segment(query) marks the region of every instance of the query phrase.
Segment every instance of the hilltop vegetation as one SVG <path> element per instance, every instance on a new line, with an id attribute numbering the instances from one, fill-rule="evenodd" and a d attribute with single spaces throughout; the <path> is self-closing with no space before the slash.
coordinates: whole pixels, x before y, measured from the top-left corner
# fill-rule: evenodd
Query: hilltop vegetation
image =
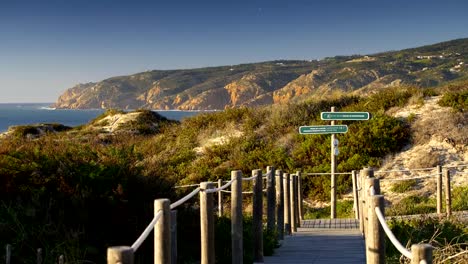
<path id="1" fill-rule="evenodd" d="M 130 121 L 131 129 L 124 123 L 115 131 L 96 129 L 98 125 L 106 127 L 113 116 L 123 114 L 117 111 L 110 111 L 88 125 L 57 133 L 48 133 L 36 138 L 21 135 L 0 139 L 0 226 L 1 248 L 6 243 L 12 243 L 16 251 L 16 262 L 29 262 L 35 254 L 35 249 L 41 247 L 48 254 L 44 257 L 50 261 L 59 254 L 65 253 L 70 261 L 86 260 L 103 263 L 106 246 L 128 244 L 134 241 L 152 217 L 152 203 L 155 198 L 168 198 L 174 201 L 184 193 L 173 189 L 175 185 L 229 178 L 231 170 L 241 170 L 247 176 L 252 170 L 272 165 L 285 171 L 326 172 L 330 170 L 330 135 L 298 135 L 298 127 L 302 125 L 327 124 L 319 118 L 320 111 L 328 111 L 332 105 L 341 111 L 369 111 L 372 117 L 369 121 L 336 122 L 349 125 L 349 132 L 338 136 L 340 147 L 338 171 L 347 171 L 368 166 L 380 166 L 385 156 L 399 151 L 412 141 L 409 119 L 392 117 L 386 114 L 392 107 L 403 106 L 415 98 L 441 93 L 449 98 L 443 102 L 449 105 L 454 104 L 454 111 L 465 111 L 468 82 L 435 89 L 420 89 L 408 86 L 388 88 L 366 97 L 343 96 L 328 100 L 310 100 L 300 103 L 247 108 L 243 107 L 219 112 L 202 114 L 177 122 L 170 122 L 148 112 L 138 121 Z M 188 205 L 181 213 L 180 231 L 192 234 L 181 241 L 184 251 L 179 252 L 182 260 L 197 259 L 198 251 L 194 245 L 198 245 L 196 221 L 183 221 L 198 218 Z M 329 178 L 316 177 L 304 181 L 305 195 L 315 200 L 324 200 L 329 198 Z M 342 195 L 350 189 L 350 178 L 340 177 L 338 194 Z M 145 243 L 138 255 L 142 264 L 152 258 L 144 252 L 151 249 L 151 242 Z M 196 198 L 192 205 L 197 206 Z"/>
<path id="2" fill-rule="evenodd" d="M 284 60 L 256 63 L 195 69 L 171 70 L 153 70 L 126 76 L 113 77 L 96 83 L 79 84 L 63 93 L 54 106 L 61 108 L 105 108 L 136 109 L 140 108 L 153 109 L 182 109 L 187 110 L 222 109 L 245 106 L 254 106 L 307 101 L 311 99 L 323 99 L 332 98 L 338 94 L 348 94 L 362 95 L 373 93 L 383 88 L 402 84 L 418 87 L 430 87 L 440 85 L 453 80 L 462 80 L 468 78 L 468 69 L 465 65 L 468 61 L 468 39 L 460 39 L 432 45 L 399 51 L 386 52 L 364 56 L 360 55 L 330 57 L 321 60 L 301 61 L 290 61 Z"/>

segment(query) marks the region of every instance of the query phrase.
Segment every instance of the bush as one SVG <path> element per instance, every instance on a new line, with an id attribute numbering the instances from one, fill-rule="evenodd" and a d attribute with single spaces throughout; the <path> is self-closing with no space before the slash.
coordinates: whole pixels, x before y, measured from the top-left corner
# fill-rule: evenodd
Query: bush
<path id="1" fill-rule="evenodd" d="M 457 211 L 468 210 L 468 185 L 466 185 L 462 186 L 454 187 L 452 193 L 451 192 L 452 198 L 452 210 Z"/>
<path id="2" fill-rule="evenodd" d="M 445 93 L 438 103 L 442 106 L 451 107 L 456 110 L 462 112 L 463 112 L 467 109 L 468 105 L 468 90 L 464 90 L 466 91 L 453 92 L 449 92 Z"/>
<path id="3" fill-rule="evenodd" d="M 430 243 L 435 247 L 433 260 L 441 260 L 440 255 L 446 245 L 453 245 L 466 242 L 468 239 L 468 228 L 461 222 L 445 219 L 441 220 L 434 218 L 414 218 L 416 219 L 401 221 L 403 220 L 390 220 L 388 224 L 393 233 L 402 245 L 408 246 L 412 244 L 423 243 Z M 389 240 L 387 236 L 386 241 L 386 263 L 399 263 L 400 254 Z M 459 244 L 466 250 L 468 245 Z"/>
<path id="4" fill-rule="evenodd" d="M 406 180 L 397 182 L 392 185 L 390 189 L 393 192 L 400 193 L 404 193 L 408 191 L 413 189 L 416 186 L 417 182 L 414 178 L 413 180 Z"/>

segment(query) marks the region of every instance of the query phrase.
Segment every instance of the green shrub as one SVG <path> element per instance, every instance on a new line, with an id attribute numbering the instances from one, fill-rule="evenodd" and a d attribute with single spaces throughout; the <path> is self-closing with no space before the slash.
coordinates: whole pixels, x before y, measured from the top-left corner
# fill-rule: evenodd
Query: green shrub
<path id="1" fill-rule="evenodd" d="M 404 198 L 399 202 L 393 205 L 385 214 L 390 216 L 394 215 L 404 215 L 423 214 L 434 213 L 436 208 L 435 200 L 422 196 L 411 195 Z"/>
<path id="2" fill-rule="evenodd" d="M 419 243 L 430 243 L 435 247 L 434 254 L 434 259 L 437 259 L 442 250 L 439 250 L 441 246 L 446 245 L 463 243 L 468 240 L 468 229 L 464 223 L 451 220 L 434 218 L 423 218 L 425 217 L 408 220 L 390 220 L 388 224 L 392 232 L 402 245 L 407 246 Z M 399 263 L 400 254 L 386 236 L 386 263 Z M 466 251 L 466 243 L 464 246 Z"/>
<path id="3" fill-rule="evenodd" d="M 416 185 L 417 184 L 417 180 L 413 179 L 414 180 L 409 180 L 399 181 L 393 184 L 390 189 L 393 192 L 400 193 L 404 193 L 408 191 L 413 189 Z"/>
<path id="4" fill-rule="evenodd" d="M 468 210 L 468 185 L 463 185 L 465 186 L 460 186 L 454 187 L 451 194 L 452 198 L 452 210 L 457 211 Z"/>
<path id="5" fill-rule="evenodd" d="M 330 217 L 331 213 L 330 205 L 326 207 L 320 208 L 314 208 L 306 207 L 305 209 L 305 213 L 304 215 L 305 219 L 325 219 Z M 347 201 L 337 201 L 336 211 L 337 217 L 338 218 L 352 218 L 356 215 L 354 215 L 353 206 L 353 201 L 349 201 L 345 200 Z"/>
<path id="6" fill-rule="evenodd" d="M 439 101 L 439 105 L 448 107 L 452 107 L 454 109 L 458 111 L 463 112 L 467 109 L 468 105 L 468 90 L 464 90 L 464 91 L 453 92 L 449 92 L 445 93 Z"/>

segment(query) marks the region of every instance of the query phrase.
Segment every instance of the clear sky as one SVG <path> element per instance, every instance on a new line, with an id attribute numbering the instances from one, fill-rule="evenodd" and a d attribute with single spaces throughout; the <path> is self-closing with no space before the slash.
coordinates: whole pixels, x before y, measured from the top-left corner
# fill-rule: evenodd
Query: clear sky
<path id="1" fill-rule="evenodd" d="M 54 102 L 61 93 L 78 83 L 102 80 L 111 76 L 125 75 L 152 69 L 174 69 L 236 64 L 279 59 L 318 59 L 329 56 L 359 54 L 371 54 L 376 52 L 403 49 L 454 39 L 468 37 L 468 0 L 293 0 L 208 1 L 200 0 L 181 1 L 97 0 L 0 0 L 0 102 Z"/>

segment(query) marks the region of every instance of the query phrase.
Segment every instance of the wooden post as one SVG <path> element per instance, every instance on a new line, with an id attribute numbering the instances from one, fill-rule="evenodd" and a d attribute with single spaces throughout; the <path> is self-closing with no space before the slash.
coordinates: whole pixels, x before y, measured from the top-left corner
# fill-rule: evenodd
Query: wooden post
<path id="1" fill-rule="evenodd" d="M 12 248 L 10 244 L 7 244 L 5 249 L 6 251 L 5 257 L 6 259 L 6 264 L 10 264 L 11 262 L 11 254 Z"/>
<path id="2" fill-rule="evenodd" d="M 232 263 L 236 263 L 243 264 L 243 226 L 242 203 L 242 171 L 231 171 L 231 178 L 233 182 L 231 186 L 231 225 L 232 247 Z"/>
<path id="3" fill-rule="evenodd" d="M 263 222 L 262 224 L 263 216 L 263 187 L 262 170 L 252 170 L 252 176 L 256 178 L 254 179 L 253 196 L 253 227 L 254 249 L 254 257 L 253 262 L 258 262 L 262 263 L 264 261 L 263 254 Z"/>
<path id="4" fill-rule="evenodd" d="M 295 180 L 296 176 L 295 175 L 291 175 L 290 180 L 290 196 L 291 222 L 290 220 L 291 227 L 291 231 L 293 232 L 297 232 L 297 222 L 296 215 L 297 217 L 296 211 L 297 203 L 296 205 L 297 191 L 295 187 Z"/>
<path id="5" fill-rule="evenodd" d="M 300 224 L 303 219 L 304 215 L 303 206 L 303 199 L 302 186 L 302 182 L 301 178 L 302 175 L 300 171 L 298 171 L 296 172 L 297 178 L 297 183 L 298 201 L 298 216 L 299 214 L 298 223 L 299 223 L 298 227 L 300 227 Z"/>
<path id="6" fill-rule="evenodd" d="M 42 248 L 38 248 L 36 254 L 36 263 L 38 264 L 42 264 L 43 259 L 42 256 Z"/>
<path id="7" fill-rule="evenodd" d="M 223 211 L 222 196 L 222 192 L 220 192 L 222 191 L 218 192 L 218 217 L 222 217 L 223 215 Z M 218 182 L 218 187 L 219 189 L 222 185 L 222 179 L 219 179 Z"/>
<path id="8" fill-rule="evenodd" d="M 363 191 L 364 179 L 362 171 L 362 169 L 358 175 L 358 199 L 359 221 L 359 226 L 361 234 L 364 236 L 364 218 L 363 209 L 365 206 L 365 196 Z"/>
<path id="9" fill-rule="evenodd" d="M 335 173 L 336 167 L 336 157 L 334 154 L 334 148 L 335 134 L 331 134 L 331 193 L 331 219 L 337 218 L 336 217 L 336 177 Z M 331 107 L 331 112 L 335 112 L 335 107 Z M 331 120 L 331 125 L 335 125 L 335 121 Z"/>
<path id="10" fill-rule="evenodd" d="M 290 192 L 290 176 L 287 172 L 283 174 L 284 178 L 283 180 L 284 188 L 284 228 L 286 236 L 291 234 L 291 213 Z"/>
<path id="11" fill-rule="evenodd" d="M 299 201 L 299 190 L 298 186 L 299 176 L 298 177 L 297 173 L 293 179 L 294 189 L 294 196 L 295 202 L 294 200 L 296 207 L 295 205 L 294 212 L 295 216 L 296 228 L 299 227 L 300 227 L 300 221 L 299 206 L 300 208 Z"/>
<path id="12" fill-rule="evenodd" d="M 269 166 L 267 168 L 267 174 L 268 172 L 267 179 L 267 228 L 270 232 L 271 231 L 275 230 L 275 226 L 276 220 L 275 221 L 276 199 L 276 194 L 274 168 L 275 167 Z"/>
<path id="13" fill-rule="evenodd" d="M 426 261 L 422 263 L 431 264 L 432 264 L 432 246 L 429 244 L 412 244 L 411 249 L 412 257 L 411 264 L 420 264 L 421 262 L 422 261 Z"/>
<path id="14" fill-rule="evenodd" d="M 355 215 L 355 219 L 359 219 L 359 204 L 358 199 L 359 201 L 357 182 L 357 177 L 356 172 L 354 169 L 352 172 L 352 176 L 353 194 L 354 207 Z"/>
<path id="15" fill-rule="evenodd" d="M 154 227 L 154 264 L 164 264 L 171 263 L 171 220 L 170 199 L 156 199 L 154 202 L 154 216 L 160 211 L 162 211 L 162 216 L 156 223 Z"/>
<path id="16" fill-rule="evenodd" d="M 441 214 L 442 212 L 442 168 L 439 164 L 437 167 L 437 214 Z"/>
<path id="17" fill-rule="evenodd" d="M 178 255 L 177 252 L 177 210 L 172 210 L 171 213 L 171 258 L 171 262 L 172 264 L 176 264 L 177 262 Z"/>
<path id="18" fill-rule="evenodd" d="M 446 211 L 447 217 L 450 217 L 452 213 L 451 209 L 451 188 L 450 177 L 450 173 L 449 169 L 445 169 L 445 193 L 446 207 Z"/>
<path id="19" fill-rule="evenodd" d="M 134 262 L 134 253 L 132 248 L 127 246 L 117 246 L 115 247 L 109 247 L 107 250 L 107 264 L 133 264 Z"/>
<path id="20" fill-rule="evenodd" d="M 369 219 L 368 224 L 368 231 L 366 239 L 366 256 L 367 264 L 385 264 L 385 243 L 384 245 L 385 238 L 385 234 L 383 229 L 375 212 L 375 208 L 378 207 L 384 215 L 384 195 L 373 195 L 367 200 L 371 203 L 368 209 L 368 215 Z"/>
<path id="21" fill-rule="evenodd" d="M 200 215 L 201 237 L 201 264 L 215 264 L 215 255 L 214 232 L 214 226 L 213 203 L 213 193 L 207 193 L 203 190 L 213 189 L 213 183 L 209 182 L 203 182 L 199 184 L 201 189 L 200 194 Z"/>
<path id="22" fill-rule="evenodd" d="M 368 181 L 368 179 L 374 178 L 373 170 L 370 168 L 364 168 L 361 172 L 363 179 L 362 177 L 363 189 L 362 191 L 363 195 L 363 211 L 362 209 L 363 217 L 363 229 L 364 237 L 368 236 L 367 235 L 367 227 L 368 215 L 369 199 L 369 190 L 371 185 L 369 184 L 373 184 L 373 181 Z M 378 193 L 376 189 L 376 194 L 380 194 L 380 188 L 378 188 Z"/>
<path id="23" fill-rule="evenodd" d="M 284 238 L 284 191 L 283 176 L 283 172 L 280 170 L 276 170 L 276 201 L 277 223 L 278 240 L 283 240 Z"/>

